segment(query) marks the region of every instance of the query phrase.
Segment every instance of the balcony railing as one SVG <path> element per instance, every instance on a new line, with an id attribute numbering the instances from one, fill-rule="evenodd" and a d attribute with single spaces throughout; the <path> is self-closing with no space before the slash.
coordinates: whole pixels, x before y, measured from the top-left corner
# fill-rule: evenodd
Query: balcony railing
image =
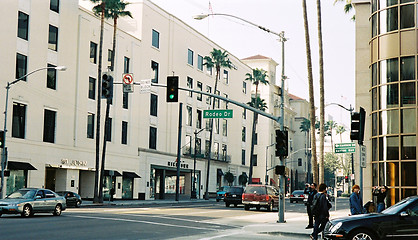
<path id="1" fill-rule="evenodd" d="M 223 154 L 225 155 L 219 154 L 216 152 L 211 152 L 211 160 L 230 163 L 231 161 L 231 155 Z M 183 148 L 183 152 L 181 153 L 185 156 L 188 156 L 192 158 L 194 157 L 194 148 L 192 148 L 187 146 Z M 198 151 L 196 155 L 197 155 L 197 158 L 206 158 L 207 156 L 207 152 L 203 153 Z"/>

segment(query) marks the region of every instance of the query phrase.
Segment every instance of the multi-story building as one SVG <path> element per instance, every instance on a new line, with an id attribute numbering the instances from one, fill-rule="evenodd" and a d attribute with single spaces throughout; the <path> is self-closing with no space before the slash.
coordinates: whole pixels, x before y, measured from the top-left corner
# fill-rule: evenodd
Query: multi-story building
<path id="1" fill-rule="evenodd" d="M 389 206 L 403 198 L 417 194 L 418 179 L 417 148 L 417 48 L 417 1 L 411 0 L 377 1 L 353 0 L 356 13 L 356 110 L 362 107 L 366 110 L 365 145 L 367 149 L 367 157 L 366 166 L 363 170 L 364 175 L 363 184 L 364 199 L 371 199 L 371 186 L 386 185 L 390 188 L 387 200 Z M 356 171 L 360 171 L 358 156 L 355 166 Z M 359 174 L 356 174 L 356 182 L 359 182 Z"/>
<path id="2" fill-rule="evenodd" d="M 49 66 L 67 66 L 65 73 L 50 69 L 31 74 L 25 79 L 11 86 L 9 93 L 9 103 L 7 124 L 8 174 L 6 181 L 6 193 L 22 187 L 43 187 L 58 191 L 69 190 L 77 192 L 84 198 L 92 198 L 95 179 L 97 101 L 101 101 L 101 96 L 97 94 L 98 66 L 102 56 L 102 70 L 106 71 L 110 65 L 113 34 L 113 21 L 105 21 L 102 52 L 100 53 L 100 19 L 92 13 L 91 7 L 79 6 L 79 0 L 59 1 L 8 0 L 0 2 L 0 9 L 7 9 L 1 16 L 2 21 L 7 23 L 0 26 L 1 35 L 0 58 L 1 86 L 37 69 Z M 115 198 L 126 199 L 149 199 L 168 198 L 175 192 L 176 162 L 178 143 L 179 103 L 165 103 L 166 88 L 153 86 L 149 92 L 141 93 L 136 86 L 133 93 L 124 93 L 121 86 L 123 73 L 132 73 L 134 82 L 150 78 L 152 83 L 165 85 L 167 76 L 179 76 L 179 86 L 220 95 L 241 102 L 249 102 L 251 98 L 251 84 L 245 81 L 246 75 L 252 69 L 234 56 L 228 55 L 235 68 L 221 70 L 217 91 L 213 92 L 215 83 L 215 70 L 205 67 L 203 58 L 213 50 L 222 48 L 180 20 L 149 1 L 145 0 L 128 5 L 128 9 L 134 18 L 120 18 L 118 23 L 115 59 L 113 100 L 110 106 L 110 123 L 107 127 L 107 147 L 105 167 L 105 190 L 115 189 Z M 248 174 L 252 115 L 237 106 L 216 100 L 216 108 L 233 110 L 233 119 L 214 119 L 212 154 L 207 151 L 209 142 L 209 119 L 204 118 L 203 111 L 211 108 L 212 99 L 202 94 L 180 91 L 179 100 L 183 105 L 182 109 L 180 190 L 181 196 L 190 197 L 194 164 L 192 155 L 197 154 L 196 172 L 198 198 L 203 196 L 206 178 L 207 160 L 200 154 L 211 154 L 209 192 L 215 192 L 218 186 L 227 184 L 222 176 L 227 170 L 234 174 L 237 185 L 239 176 Z M 105 101 L 102 100 L 100 150 L 103 143 Z M 0 95 L 4 97 L 6 92 L 2 86 Z M 90 4 L 81 0 L 80 4 Z M 193 134 L 203 128 L 201 133 Z"/>

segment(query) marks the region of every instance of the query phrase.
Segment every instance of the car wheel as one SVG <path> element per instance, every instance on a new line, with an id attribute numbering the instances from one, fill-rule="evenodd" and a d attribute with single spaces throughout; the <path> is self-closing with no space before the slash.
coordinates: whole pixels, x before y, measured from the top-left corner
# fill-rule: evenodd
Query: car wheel
<path id="1" fill-rule="evenodd" d="M 374 234 L 367 230 L 363 229 L 359 229 L 350 234 L 348 239 L 355 240 L 373 240 L 377 239 Z"/>
<path id="2" fill-rule="evenodd" d="M 267 209 L 268 212 L 271 212 L 273 209 L 273 203 L 275 202 L 271 201 L 268 206 Z"/>
<path id="3" fill-rule="evenodd" d="M 75 205 L 76 208 L 79 208 L 81 205 L 81 201 L 77 201 Z"/>
<path id="4" fill-rule="evenodd" d="M 57 204 L 53 213 L 54 216 L 60 216 L 62 212 L 62 209 L 61 205 L 58 204 L 58 206 Z"/>
<path id="5" fill-rule="evenodd" d="M 33 215 L 31 206 L 29 205 L 25 205 L 23 208 L 23 210 L 21 214 L 22 217 L 29 217 Z"/>
<path id="6" fill-rule="evenodd" d="M 230 203 L 226 202 L 225 201 L 225 206 L 228 207 L 230 206 Z"/>
<path id="7" fill-rule="evenodd" d="M 250 206 L 248 205 L 244 205 L 244 208 L 247 212 L 250 208 Z"/>
<path id="8" fill-rule="evenodd" d="M 256 210 L 259 211 L 260 210 L 260 206 L 256 206 Z"/>

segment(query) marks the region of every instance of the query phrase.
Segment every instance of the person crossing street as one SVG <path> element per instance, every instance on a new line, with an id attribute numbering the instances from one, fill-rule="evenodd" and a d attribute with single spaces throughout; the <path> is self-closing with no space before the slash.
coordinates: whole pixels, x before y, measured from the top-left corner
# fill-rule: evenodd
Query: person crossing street
<path id="1" fill-rule="evenodd" d="M 313 228 L 313 216 L 311 210 L 311 208 L 314 196 L 317 194 L 317 189 L 316 191 L 317 184 L 315 183 L 313 183 L 309 185 L 309 183 L 307 183 L 305 188 L 304 193 L 308 195 L 307 203 L 306 204 L 309 221 L 308 225 L 305 229 Z"/>

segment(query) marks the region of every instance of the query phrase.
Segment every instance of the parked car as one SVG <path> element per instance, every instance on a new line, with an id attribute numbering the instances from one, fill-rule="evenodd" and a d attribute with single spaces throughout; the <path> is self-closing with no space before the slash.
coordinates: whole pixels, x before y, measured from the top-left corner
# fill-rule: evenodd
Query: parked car
<path id="1" fill-rule="evenodd" d="M 266 185 L 259 185 L 251 184 L 246 187 L 242 196 L 242 202 L 244 205 L 244 210 L 248 210 L 252 207 L 256 207 L 257 210 L 260 210 L 261 207 L 265 207 L 268 211 L 272 211 L 274 207 L 278 207 L 279 201 L 279 193 L 274 187 Z"/>
<path id="2" fill-rule="evenodd" d="M 229 186 L 222 186 L 217 192 L 216 197 L 216 201 L 218 202 L 224 199 L 224 198 L 226 191 L 231 187 Z"/>
<path id="3" fill-rule="evenodd" d="M 348 240 L 363 239 L 371 240 L 380 239 L 417 239 L 418 235 L 418 196 L 413 196 L 402 200 L 396 204 L 379 213 L 374 213 L 357 215 L 334 219 L 330 220 L 327 224 L 324 231 L 325 239 L 350 239 Z"/>
<path id="4" fill-rule="evenodd" d="M 231 186 L 226 192 L 224 196 L 224 200 L 226 207 L 229 207 L 231 203 L 232 205 L 233 203 L 234 207 L 237 207 L 238 204 L 242 204 L 242 195 L 244 191 L 244 187 L 240 186 Z"/>
<path id="5" fill-rule="evenodd" d="M 290 196 L 290 203 L 297 202 L 295 203 L 302 202 L 303 202 L 305 198 L 305 195 L 303 190 L 295 190 L 295 192 L 294 190 Z"/>
<path id="6" fill-rule="evenodd" d="M 81 206 L 82 200 L 80 196 L 76 193 L 69 191 L 60 191 L 56 192 L 58 195 L 63 196 L 66 200 L 67 207 L 69 206 L 73 206 L 78 208 Z"/>
<path id="7" fill-rule="evenodd" d="M 22 217 L 28 217 L 32 216 L 36 213 L 52 213 L 56 216 L 61 216 L 62 211 L 66 209 L 66 202 L 65 198 L 60 196 L 51 190 L 38 188 L 23 188 L 12 193 L 5 198 L 0 200 L 0 216 L 3 214 L 21 214 Z"/>

